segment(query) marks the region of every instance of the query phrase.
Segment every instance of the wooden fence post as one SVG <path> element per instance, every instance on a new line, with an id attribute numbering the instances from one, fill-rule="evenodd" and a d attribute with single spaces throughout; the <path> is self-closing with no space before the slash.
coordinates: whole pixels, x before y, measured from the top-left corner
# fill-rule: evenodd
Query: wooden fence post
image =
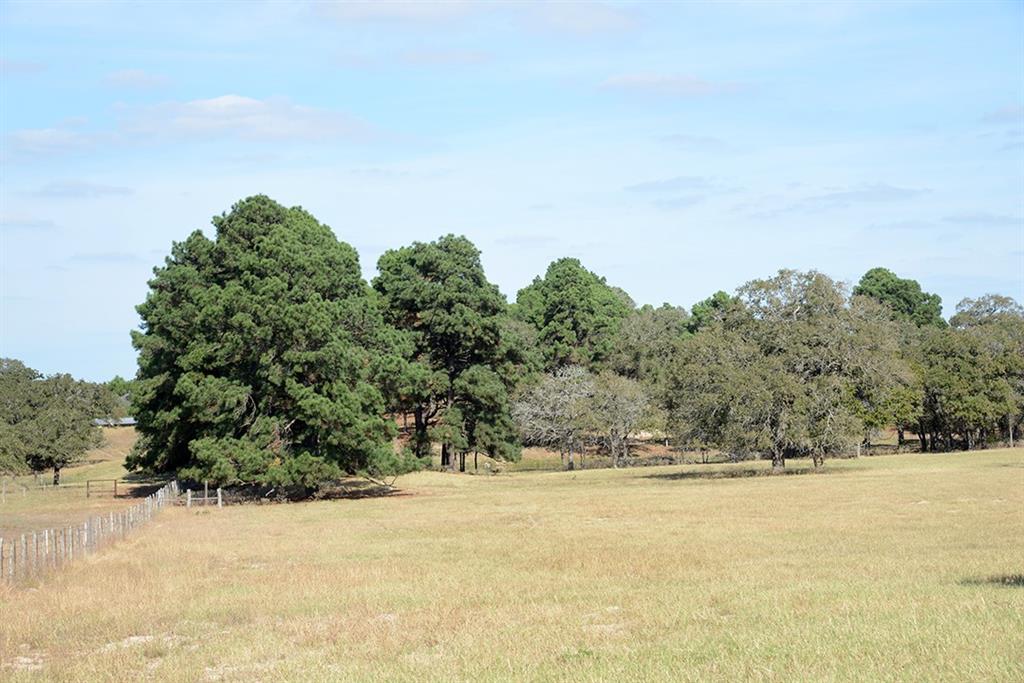
<path id="1" fill-rule="evenodd" d="M 217 507 L 220 508 L 222 507 L 222 490 L 219 486 L 217 489 Z"/>
<path id="2" fill-rule="evenodd" d="M 192 499 L 192 493 L 191 489 L 187 489 L 186 494 L 186 507 L 189 508 L 191 507 Z"/>

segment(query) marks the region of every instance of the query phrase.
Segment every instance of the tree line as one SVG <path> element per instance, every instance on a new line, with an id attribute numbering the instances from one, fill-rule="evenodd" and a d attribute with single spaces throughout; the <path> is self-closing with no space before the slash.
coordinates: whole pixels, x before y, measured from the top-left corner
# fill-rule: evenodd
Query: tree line
<path id="1" fill-rule="evenodd" d="M 52 471 L 54 485 L 59 485 L 62 469 L 80 460 L 88 450 L 102 444 L 102 434 L 93 421 L 103 418 L 123 417 L 125 412 L 121 397 L 128 392 L 128 383 L 119 377 L 106 384 L 86 382 L 62 373 L 46 376 L 15 359 L 0 358 L 0 476 Z"/>
<path id="2" fill-rule="evenodd" d="M 791 457 L 810 457 L 816 464 L 891 427 L 926 450 L 974 448 L 1014 438 L 1024 412 L 1024 312 L 1014 300 L 996 294 L 961 302 L 950 321 L 943 319 L 939 297 L 881 267 L 869 270 L 852 290 L 819 272 L 784 271 L 743 285 L 734 293 L 717 292 L 692 307 L 636 305 L 628 294 L 570 257 L 555 261 L 510 303 L 484 274 L 479 251 L 467 238 L 451 235 L 386 251 L 371 282 L 363 280 L 356 251 L 306 211 L 254 195 L 213 220 L 213 238 L 196 231 L 173 247 L 163 266 L 155 269 L 148 296 L 138 309 L 143 325 L 131 334 L 140 363 L 131 398 L 140 438 L 128 462 L 131 467 L 215 482 L 315 488 L 325 481 L 353 473 L 377 479 L 422 467 L 438 449 L 443 467 L 464 469 L 470 454 L 515 461 L 524 445 L 543 445 L 560 451 L 568 468 L 584 443 L 599 443 L 617 465 L 630 459 L 630 442 L 641 431 L 664 436 L 675 448 L 723 451 L 735 458 L 768 457 L 778 469 Z"/>

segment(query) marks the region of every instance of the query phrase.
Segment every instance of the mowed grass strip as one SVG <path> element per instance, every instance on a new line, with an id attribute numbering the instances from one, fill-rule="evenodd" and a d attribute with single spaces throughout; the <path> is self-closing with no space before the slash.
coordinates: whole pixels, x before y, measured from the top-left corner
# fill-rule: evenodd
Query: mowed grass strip
<path id="1" fill-rule="evenodd" d="M 1024 584 L 1013 580 L 1024 572 L 1024 449 L 961 454 L 895 456 L 828 462 L 826 475 L 732 477 L 751 465 L 715 466 L 720 478 L 692 478 L 710 470 L 700 466 L 478 477 L 424 473 L 401 479 L 403 494 L 384 498 L 201 510 L 170 509 L 129 540 L 26 589 L 0 594 L 0 680 L 165 680 L 872 680 L 1020 681 L 1024 676 Z"/>

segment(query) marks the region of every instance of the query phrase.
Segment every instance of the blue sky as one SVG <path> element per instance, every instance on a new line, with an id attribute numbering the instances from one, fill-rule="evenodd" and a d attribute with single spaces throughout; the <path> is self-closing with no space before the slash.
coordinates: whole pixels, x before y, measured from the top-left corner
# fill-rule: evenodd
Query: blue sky
<path id="1" fill-rule="evenodd" d="M 46 372 L 66 371 L 94 380 L 135 373 L 129 335 L 150 274 L 172 245 L 245 196 L 263 192 L 283 203 L 305 207 L 358 250 L 368 279 L 383 250 L 450 232 L 465 234 L 481 248 L 487 273 L 511 299 L 556 257 L 574 256 L 643 303 L 685 305 L 785 267 L 814 268 L 851 283 L 870 267 L 884 265 L 942 295 L 947 316 L 961 298 L 997 291 L 1024 301 L 1024 2 L 477 3 L 23 3 L 3 1 L 0 12 L 0 351 Z"/>

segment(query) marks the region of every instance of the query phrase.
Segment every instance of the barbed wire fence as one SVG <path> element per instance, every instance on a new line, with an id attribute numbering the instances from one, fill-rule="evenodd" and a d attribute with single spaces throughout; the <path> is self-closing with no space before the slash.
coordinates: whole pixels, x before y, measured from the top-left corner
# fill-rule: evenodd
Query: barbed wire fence
<path id="1" fill-rule="evenodd" d="M 18 537 L 0 538 L 0 582 L 15 583 L 61 568 L 79 558 L 87 556 L 126 537 L 135 529 L 149 522 L 163 508 L 177 503 L 179 489 L 177 481 L 172 481 L 136 504 L 121 510 L 93 516 L 83 523 L 53 528 L 22 534 Z"/>

